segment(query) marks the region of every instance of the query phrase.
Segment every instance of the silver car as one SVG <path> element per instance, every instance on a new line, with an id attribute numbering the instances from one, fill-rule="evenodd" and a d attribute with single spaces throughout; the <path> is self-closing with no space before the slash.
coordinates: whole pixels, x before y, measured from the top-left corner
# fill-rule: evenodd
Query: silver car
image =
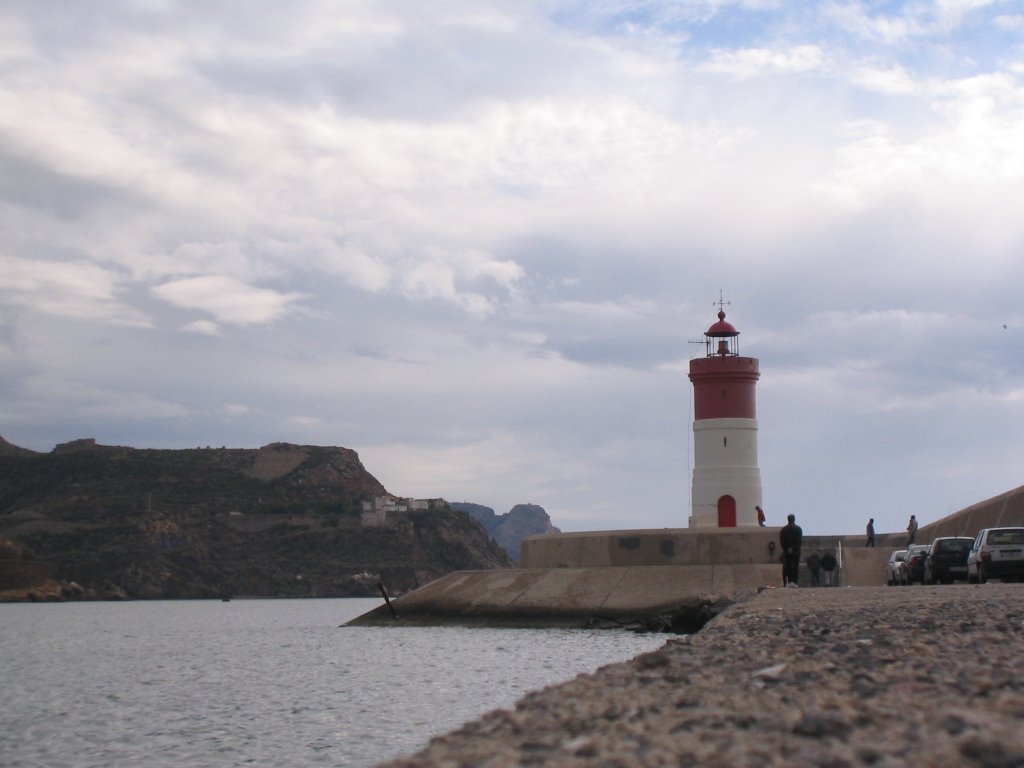
<path id="1" fill-rule="evenodd" d="M 991 577 L 1005 580 L 1024 577 L 1024 528 L 1017 527 L 984 528 L 977 534 L 967 558 L 967 578 L 970 583 L 984 583 Z"/>
<path id="2" fill-rule="evenodd" d="M 904 568 L 907 555 L 907 549 L 895 551 L 891 554 L 887 564 L 887 586 L 893 586 L 901 585 L 904 581 Z"/>

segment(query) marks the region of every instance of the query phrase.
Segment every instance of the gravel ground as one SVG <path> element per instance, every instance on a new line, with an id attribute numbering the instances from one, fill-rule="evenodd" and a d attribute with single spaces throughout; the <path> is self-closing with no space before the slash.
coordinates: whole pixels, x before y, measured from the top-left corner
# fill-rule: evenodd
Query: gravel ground
<path id="1" fill-rule="evenodd" d="M 982 766 L 989 768 L 1024 766 L 1024 585 L 991 583 L 984 585 L 767 590 L 752 600 L 730 607 L 694 636 L 673 638 L 661 649 L 523 697 L 514 710 L 497 710 L 455 732 L 435 739 L 419 754 L 387 763 L 392 768 L 550 766 L 841 766 Z"/>

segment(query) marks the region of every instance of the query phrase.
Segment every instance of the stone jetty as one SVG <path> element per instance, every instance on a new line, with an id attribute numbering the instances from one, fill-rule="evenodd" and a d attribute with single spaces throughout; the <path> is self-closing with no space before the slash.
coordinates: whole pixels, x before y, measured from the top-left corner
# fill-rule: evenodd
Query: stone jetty
<path id="1" fill-rule="evenodd" d="M 778 566 L 750 565 L 746 566 L 660 566 L 518 569 L 454 572 L 348 622 L 349 626 L 447 626 L 540 628 L 551 627 L 583 628 L 588 627 L 639 626 L 685 632 L 694 631 L 735 600 L 750 596 L 769 579 L 778 576 Z"/>
<path id="2" fill-rule="evenodd" d="M 1024 767 L 1024 585 L 991 583 L 984 585 L 770 589 L 724 610 L 696 634 L 669 639 L 663 648 L 525 696 L 512 710 L 499 710 L 433 741 L 421 753 L 384 764 L 393 768 L 504 768 L 514 766 L 757 766 L 871 766 L 875 768 L 947 766 Z"/>

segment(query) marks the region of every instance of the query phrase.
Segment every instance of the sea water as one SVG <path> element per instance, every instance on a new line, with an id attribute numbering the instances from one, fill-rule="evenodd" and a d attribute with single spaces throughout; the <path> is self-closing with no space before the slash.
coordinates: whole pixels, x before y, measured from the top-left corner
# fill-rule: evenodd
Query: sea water
<path id="1" fill-rule="evenodd" d="M 666 637 L 607 630 L 545 630 L 368 627 L 339 626 L 382 602 L 372 599 L 172 601 L 0 605 L 0 766 L 99 766 L 366 766 L 420 749 L 432 738 L 496 708 L 510 707 L 525 693 L 661 646 Z"/>

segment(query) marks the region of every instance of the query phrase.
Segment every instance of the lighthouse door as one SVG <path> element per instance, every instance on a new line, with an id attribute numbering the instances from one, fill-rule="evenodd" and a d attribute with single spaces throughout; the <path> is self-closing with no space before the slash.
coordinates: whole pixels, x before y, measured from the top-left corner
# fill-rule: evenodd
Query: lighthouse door
<path id="1" fill-rule="evenodd" d="M 718 509 L 718 527 L 723 528 L 727 528 L 736 527 L 736 503 L 734 498 L 728 494 L 719 498 L 717 507 Z"/>

